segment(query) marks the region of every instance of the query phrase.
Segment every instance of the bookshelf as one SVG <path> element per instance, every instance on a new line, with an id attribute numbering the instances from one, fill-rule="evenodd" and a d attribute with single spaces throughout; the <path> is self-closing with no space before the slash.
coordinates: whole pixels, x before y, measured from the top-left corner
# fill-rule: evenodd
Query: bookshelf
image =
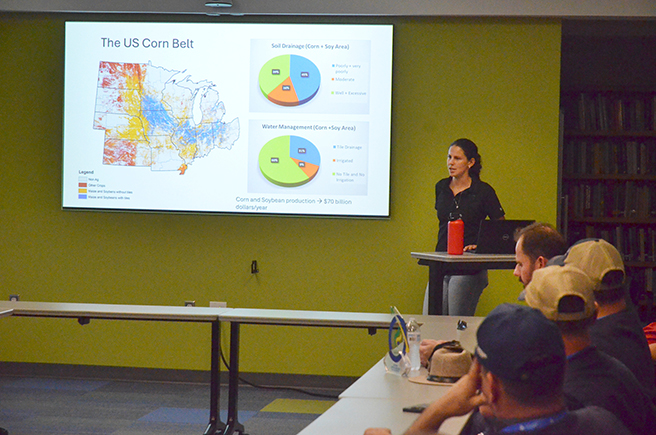
<path id="1" fill-rule="evenodd" d="M 577 90 L 562 93 L 561 100 L 564 127 L 562 143 L 560 175 L 560 228 L 570 244 L 583 238 L 598 237 L 609 241 L 622 253 L 627 271 L 631 296 L 644 322 L 653 320 L 656 313 L 656 91 L 614 90 Z"/>

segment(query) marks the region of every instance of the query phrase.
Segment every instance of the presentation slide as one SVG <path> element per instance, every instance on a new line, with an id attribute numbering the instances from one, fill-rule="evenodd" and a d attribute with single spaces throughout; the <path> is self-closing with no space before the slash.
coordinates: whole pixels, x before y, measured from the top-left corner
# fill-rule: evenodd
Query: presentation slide
<path id="1" fill-rule="evenodd" d="M 131 211 L 303 215 L 388 218 L 390 197 L 392 25 L 173 23 L 66 22 L 62 208 Z"/>

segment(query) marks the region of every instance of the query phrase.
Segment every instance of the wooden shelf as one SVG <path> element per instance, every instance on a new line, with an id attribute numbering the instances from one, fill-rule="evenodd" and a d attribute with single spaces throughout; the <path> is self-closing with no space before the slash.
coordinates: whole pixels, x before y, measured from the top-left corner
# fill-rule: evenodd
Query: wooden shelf
<path id="1" fill-rule="evenodd" d="M 567 174 L 562 176 L 563 180 L 586 180 L 615 181 L 613 180 L 622 181 L 656 181 L 656 174 L 640 174 L 636 175 L 630 174 Z"/>
<path id="2" fill-rule="evenodd" d="M 652 261 L 640 262 L 632 261 L 628 261 L 626 262 L 625 263 L 625 267 L 628 268 L 634 268 L 651 269 L 656 268 L 656 262 Z"/>
<path id="3" fill-rule="evenodd" d="M 615 217 L 608 217 L 594 218 L 590 217 L 578 218 L 571 217 L 573 218 L 569 218 L 569 222 L 573 223 L 590 224 L 611 224 L 647 225 L 656 225 L 656 218 L 637 218 Z"/>
<path id="4" fill-rule="evenodd" d="M 592 137 L 607 138 L 656 138 L 656 131 L 649 130 L 647 131 L 583 131 L 569 130 L 564 132 L 565 137 L 578 138 Z"/>

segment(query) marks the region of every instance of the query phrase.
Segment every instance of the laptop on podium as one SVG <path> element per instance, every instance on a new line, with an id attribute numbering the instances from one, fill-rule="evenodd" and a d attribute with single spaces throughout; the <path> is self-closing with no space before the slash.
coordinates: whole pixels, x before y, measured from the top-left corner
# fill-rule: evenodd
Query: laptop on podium
<path id="1" fill-rule="evenodd" d="M 515 254 L 515 233 L 536 221 L 530 220 L 483 220 L 480 224 L 477 247 L 474 252 L 478 254 Z"/>

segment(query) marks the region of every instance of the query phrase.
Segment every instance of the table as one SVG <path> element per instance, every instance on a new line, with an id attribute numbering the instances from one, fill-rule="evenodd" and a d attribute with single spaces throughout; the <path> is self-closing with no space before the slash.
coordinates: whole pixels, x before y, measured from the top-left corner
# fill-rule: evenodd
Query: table
<path id="1" fill-rule="evenodd" d="M 138 305 L 126 305 L 40 302 L 11 301 L 9 302 L 0 302 L 0 310 L 13 310 L 13 316 L 22 317 L 76 318 L 81 325 L 88 324 L 91 319 L 123 320 L 162 321 L 195 322 L 202 322 L 211 323 L 211 348 L 210 399 L 210 419 L 203 435 L 213 435 L 224 430 L 226 425 L 219 420 L 220 368 L 220 322 L 219 315 L 232 309 L 226 308 L 185 307 Z"/>
<path id="2" fill-rule="evenodd" d="M 383 399 L 345 398 L 340 400 L 298 434 L 299 435 L 362 435 L 367 428 L 374 427 L 382 427 L 390 429 L 394 435 L 401 435 L 415 420 L 419 414 L 403 412 L 403 404 L 393 400 Z M 458 435 L 470 416 L 448 418 L 440 428 L 439 435 Z"/>
<path id="3" fill-rule="evenodd" d="M 8 309 L 6 310 L 0 311 L 0 318 L 5 317 L 11 316 L 13 313 L 13 309 Z"/>
<path id="4" fill-rule="evenodd" d="M 403 377 L 386 373 L 383 358 L 341 394 L 337 403 L 303 430 L 299 435 L 320 435 L 345 434 L 362 435 L 365 429 L 371 427 L 387 427 L 396 435 L 402 433 L 414 422 L 418 414 L 403 412 L 403 407 L 433 402 L 446 393 L 450 387 L 446 386 L 416 384 Z M 433 316 L 413 316 L 421 325 L 422 338 L 449 340 L 456 339 L 468 350 L 473 351 L 476 345 L 476 330 L 484 318 L 478 317 Z M 468 416 L 448 418 L 440 429 L 440 434 L 458 435 L 467 421 Z M 466 330 L 459 330 L 455 327 L 460 319 L 467 323 Z M 426 369 L 422 368 L 421 376 L 426 374 Z M 410 316 L 405 316 L 406 322 Z"/>
<path id="5" fill-rule="evenodd" d="M 255 309 L 241 309 L 237 308 L 220 314 L 220 320 L 231 323 L 230 336 L 229 392 L 228 405 L 228 414 L 224 435 L 230 435 L 236 432 L 244 434 L 244 428 L 238 421 L 238 405 L 239 346 L 240 324 L 278 325 L 323 327 L 362 328 L 368 329 L 370 334 L 375 333 L 377 329 L 388 329 L 393 316 L 391 314 L 317 311 L 285 310 Z"/>
<path id="6" fill-rule="evenodd" d="M 343 392 L 338 396 L 342 398 L 352 397 L 367 398 L 392 398 L 406 395 L 415 401 L 427 392 L 432 393 L 448 387 L 428 386 L 409 382 L 407 378 L 393 375 L 386 376 L 386 374 L 382 358 L 379 362 Z M 421 326 L 422 339 L 449 340 L 458 340 L 464 348 L 473 353 L 476 346 L 476 331 L 483 319 L 482 317 L 456 316 L 427 316 L 417 315 L 413 316 Z M 468 326 L 461 331 L 456 327 L 461 319 Z M 440 394 L 431 398 L 435 400 L 443 394 Z M 405 320 L 409 320 L 410 316 L 404 316 Z M 379 381 L 384 377 L 384 382 Z"/>
<path id="7" fill-rule="evenodd" d="M 514 254 L 479 254 L 466 252 L 461 255 L 451 255 L 444 252 L 411 252 L 411 256 L 419 260 L 417 264 L 429 266 L 429 281 L 428 314 L 442 315 L 442 304 L 443 282 L 445 275 L 463 275 L 472 274 L 484 269 L 488 270 L 497 269 L 514 269 L 516 263 Z"/>

